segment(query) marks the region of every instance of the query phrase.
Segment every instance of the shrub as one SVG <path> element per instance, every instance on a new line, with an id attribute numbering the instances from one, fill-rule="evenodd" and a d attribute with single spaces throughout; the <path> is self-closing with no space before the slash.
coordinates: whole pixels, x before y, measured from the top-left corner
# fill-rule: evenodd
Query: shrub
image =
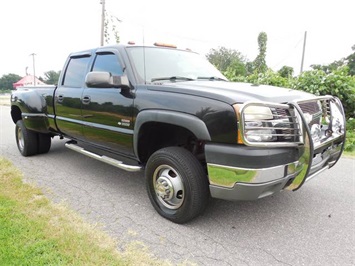
<path id="1" fill-rule="evenodd" d="M 347 122 L 346 135 L 347 133 L 345 147 L 345 151 L 350 152 L 354 152 L 355 150 L 355 120 L 354 118 L 350 118 Z"/>
<path id="2" fill-rule="evenodd" d="M 341 67 L 328 74 L 321 70 L 315 70 L 309 71 L 302 73 L 299 77 L 295 79 L 294 83 L 292 84 L 292 88 L 302 90 L 317 95 L 331 95 L 336 96 L 342 101 L 345 111 L 347 119 L 355 116 L 355 77 L 348 74 L 348 67 Z"/>
<path id="3" fill-rule="evenodd" d="M 318 69 L 304 72 L 299 76 L 286 78 L 281 76 L 280 74 L 269 69 L 264 73 L 254 73 L 248 76 L 235 75 L 237 73 L 230 68 L 223 74 L 230 80 L 236 82 L 246 82 L 256 84 L 272 85 L 280 87 L 291 88 L 308 92 L 319 96 L 324 95 L 332 95 L 338 97 L 343 104 L 347 119 L 355 116 L 355 76 L 349 75 L 347 66 L 343 66 L 327 74 L 322 70 Z"/>

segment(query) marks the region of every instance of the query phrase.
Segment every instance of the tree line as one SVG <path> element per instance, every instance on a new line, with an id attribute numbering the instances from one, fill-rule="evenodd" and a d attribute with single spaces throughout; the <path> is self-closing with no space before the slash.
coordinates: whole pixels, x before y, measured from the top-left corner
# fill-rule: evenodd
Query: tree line
<path id="1" fill-rule="evenodd" d="M 0 91 L 3 90 L 12 90 L 13 88 L 13 83 L 15 83 L 24 77 L 21 76 L 16 74 L 10 73 L 11 74 L 6 74 L 1 77 L 0 80 Z M 49 85 L 54 85 L 58 83 L 59 76 L 61 71 L 57 71 L 51 70 L 44 73 L 44 78 L 40 77 L 39 76 L 39 80 Z"/>

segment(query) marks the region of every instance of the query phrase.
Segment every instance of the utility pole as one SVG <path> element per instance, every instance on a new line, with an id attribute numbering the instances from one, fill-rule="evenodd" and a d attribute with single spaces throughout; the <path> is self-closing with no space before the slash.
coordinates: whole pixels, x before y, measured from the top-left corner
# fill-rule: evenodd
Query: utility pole
<path id="1" fill-rule="evenodd" d="M 304 60 L 305 54 L 306 43 L 307 35 L 307 31 L 305 31 L 304 38 L 303 50 L 302 55 L 302 59 L 301 64 L 300 75 L 303 71 Z"/>
<path id="2" fill-rule="evenodd" d="M 36 86 L 36 82 L 35 69 L 35 55 L 37 54 L 33 53 L 29 55 L 32 56 L 33 64 L 33 80 L 34 86 Z"/>
<path id="3" fill-rule="evenodd" d="M 104 44 L 104 35 L 105 19 L 105 0 L 101 0 L 102 8 L 101 23 L 101 40 L 100 45 L 103 46 Z"/>

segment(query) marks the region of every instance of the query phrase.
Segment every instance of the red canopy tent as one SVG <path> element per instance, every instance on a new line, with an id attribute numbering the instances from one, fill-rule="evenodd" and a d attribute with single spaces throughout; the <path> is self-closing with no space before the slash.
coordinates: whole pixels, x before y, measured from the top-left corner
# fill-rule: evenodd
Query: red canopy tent
<path id="1" fill-rule="evenodd" d="M 26 86 L 34 86 L 34 76 L 32 75 L 27 75 L 20 80 L 15 83 L 13 83 L 13 88 L 16 89 L 17 87 Z M 41 81 L 36 77 L 35 80 L 36 85 L 46 85 L 45 83 Z"/>

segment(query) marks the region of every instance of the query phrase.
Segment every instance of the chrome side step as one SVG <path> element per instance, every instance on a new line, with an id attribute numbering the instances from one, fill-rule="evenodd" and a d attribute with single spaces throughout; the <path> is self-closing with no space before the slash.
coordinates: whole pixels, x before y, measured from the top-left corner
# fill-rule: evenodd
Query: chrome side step
<path id="1" fill-rule="evenodd" d="M 115 159 L 105 156 L 101 156 L 99 155 L 86 150 L 83 148 L 75 144 L 71 143 L 66 143 L 65 146 L 70 149 L 77 152 L 87 156 L 98 160 L 111 165 L 127 171 L 134 172 L 136 172 L 142 170 L 142 168 L 143 167 L 124 164 L 124 163 Z"/>

